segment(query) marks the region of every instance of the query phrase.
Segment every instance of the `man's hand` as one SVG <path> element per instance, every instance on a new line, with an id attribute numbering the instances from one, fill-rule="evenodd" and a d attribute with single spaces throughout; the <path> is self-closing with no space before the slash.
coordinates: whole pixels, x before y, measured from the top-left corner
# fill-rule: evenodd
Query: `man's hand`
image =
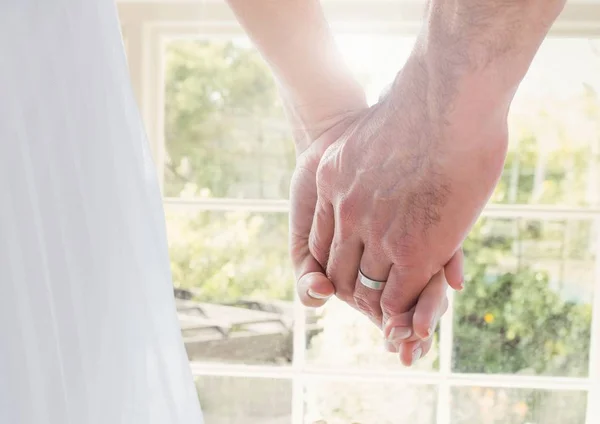
<path id="1" fill-rule="evenodd" d="M 343 133 L 323 153 L 316 172 L 317 201 L 308 246 L 311 254 L 326 272 L 326 277 L 333 282 L 338 297 L 361 310 L 377 321 L 405 312 L 414 306 L 419 295 L 432 276 L 448 264 L 450 284 L 460 285 L 462 276 L 453 272 L 461 258 L 451 261 L 492 192 L 501 173 L 507 142 L 506 115 L 491 108 L 489 115 L 480 113 L 476 121 L 466 122 L 454 119 L 452 114 L 460 101 L 470 104 L 478 99 L 454 99 L 445 103 L 428 90 L 426 71 L 414 56 L 398 78 L 392 91 L 378 104 L 354 117 Z M 377 291 L 366 287 L 357 280 L 359 270 L 372 280 L 387 281 L 383 291 Z M 293 197 L 293 208 L 299 207 L 302 201 Z M 301 180 L 304 169 L 298 171 Z"/>
<path id="2" fill-rule="evenodd" d="M 309 238 L 315 217 L 315 206 L 317 202 L 316 174 L 324 151 L 356 122 L 356 118 L 369 110 L 365 107 L 349 115 L 343 115 L 299 156 L 291 187 L 290 234 L 291 254 L 298 281 L 297 287 L 300 298 L 305 305 L 315 307 L 321 306 L 339 290 L 325 275 L 323 265 L 317 261 L 309 249 Z M 390 352 L 399 352 L 401 361 L 408 366 L 428 353 L 432 344 L 432 334 L 439 320 L 449 306 L 446 295 L 447 283 L 444 272 L 438 272 L 419 295 L 418 304 L 394 316 L 388 321 L 388 325 L 385 329 L 380 315 L 367 314 L 378 327 L 384 329 L 384 337 L 388 340 L 387 347 Z M 460 289 L 462 281 L 462 254 L 458 253 L 446 268 L 455 289 Z M 357 309 L 361 309 L 351 296 L 347 301 L 349 305 Z M 334 223 L 328 228 L 320 228 L 326 233 L 333 233 Z M 348 261 L 345 265 L 350 269 L 356 269 L 357 265 Z"/>
<path id="3" fill-rule="evenodd" d="M 462 260 L 459 247 L 493 191 L 502 169 L 507 145 L 507 113 L 515 92 L 548 29 L 562 7 L 563 0 L 495 3 L 487 0 L 462 0 L 452 4 L 431 0 L 425 27 L 407 64 L 399 74 L 391 90 L 378 104 L 354 115 L 323 153 L 316 172 L 317 202 L 307 250 L 302 246 L 292 245 L 295 249 L 315 258 L 300 279 L 299 290 L 321 293 L 329 280 L 333 282 L 336 295 L 366 313 L 375 321 L 386 320 L 410 309 L 432 276 L 444 267 L 451 285 Z M 320 145 L 297 173 L 294 182 L 298 188 L 314 168 L 314 157 L 322 151 Z M 357 277 L 360 271 L 370 279 L 387 282 L 382 292 L 363 286 Z M 293 207 L 301 207 L 304 201 L 292 195 Z M 325 272 L 325 276 L 319 274 L 318 264 Z"/>

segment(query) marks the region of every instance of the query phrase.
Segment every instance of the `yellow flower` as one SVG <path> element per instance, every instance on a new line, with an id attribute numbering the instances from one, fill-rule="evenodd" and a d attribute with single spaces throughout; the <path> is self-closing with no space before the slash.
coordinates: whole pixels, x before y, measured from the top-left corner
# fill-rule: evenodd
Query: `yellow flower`
<path id="1" fill-rule="evenodd" d="M 490 313 L 486 313 L 484 317 L 484 319 L 487 324 L 491 324 L 495 319 L 494 315 Z"/>
<path id="2" fill-rule="evenodd" d="M 522 401 L 515 404 L 514 409 L 516 413 L 522 417 L 525 417 L 528 411 L 528 407 L 526 403 Z"/>

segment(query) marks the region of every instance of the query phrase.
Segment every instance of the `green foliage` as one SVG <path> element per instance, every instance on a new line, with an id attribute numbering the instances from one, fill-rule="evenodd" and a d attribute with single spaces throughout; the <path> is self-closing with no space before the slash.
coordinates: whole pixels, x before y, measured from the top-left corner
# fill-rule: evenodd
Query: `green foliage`
<path id="1" fill-rule="evenodd" d="M 255 50 L 241 42 L 190 41 L 178 40 L 168 45 L 166 58 L 165 125 L 167 152 L 165 171 L 165 196 L 181 197 L 287 197 L 289 181 L 294 166 L 294 150 L 274 82 L 267 67 Z M 167 212 L 172 270 L 175 286 L 196 290 L 199 300 L 223 303 L 246 297 L 292 300 L 294 288 L 287 252 L 287 216 L 280 214 L 203 213 L 193 216 Z"/>
<path id="2" fill-rule="evenodd" d="M 169 246 L 174 284 L 179 288 L 192 289 L 197 295 L 198 299 L 205 302 L 228 303 L 243 298 L 293 300 L 294 285 L 287 253 L 287 216 L 283 214 L 262 215 L 238 212 L 209 213 L 205 212 L 197 215 L 187 215 L 179 213 L 167 213 L 169 237 Z"/>
<path id="3" fill-rule="evenodd" d="M 509 249 L 515 241 L 507 237 L 497 237 L 484 230 L 492 222 L 484 220 L 477 225 L 465 245 L 467 283 L 464 292 L 456 296 L 454 362 L 456 371 L 482 373 L 523 373 L 557 375 L 582 376 L 587 374 L 591 316 L 591 307 L 589 303 L 565 301 L 558 292 L 550 287 L 548 272 L 532 270 L 529 266 L 517 266 L 516 271 L 508 272 L 502 270 L 502 259 L 511 253 Z M 537 241 L 544 240 L 544 233 L 539 233 Z M 495 273 L 489 269 L 497 269 Z"/>
<path id="4" fill-rule="evenodd" d="M 261 191 L 261 184 L 275 185 L 273 178 L 281 180 L 272 190 L 276 197 L 287 197 L 288 184 L 294 163 L 294 149 L 284 118 L 276 87 L 266 66 L 255 50 L 235 42 L 177 41 L 168 46 L 166 59 L 165 126 L 167 153 L 165 168 L 165 195 L 178 196 L 184 192 L 219 197 L 267 197 Z M 272 168 L 279 172 L 272 173 Z"/>

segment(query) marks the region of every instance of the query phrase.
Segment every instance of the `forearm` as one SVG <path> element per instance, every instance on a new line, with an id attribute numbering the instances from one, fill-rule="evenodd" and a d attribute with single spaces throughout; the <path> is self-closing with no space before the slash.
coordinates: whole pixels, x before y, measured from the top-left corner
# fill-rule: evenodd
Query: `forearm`
<path id="1" fill-rule="evenodd" d="M 281 87 L 282 94 L 290 112 L 298 125 L 308 127 L 320 122 L 327 123 L 330 119 L 338 117 L 344 110 L 351 112 L 366 105 L 365 98 L 362 88 L 353 78 L 345 65 L 337 48 L 322 11 L 319 0 L 228 0 L 229 5 L 237 16 L 239 21 L 271 67 Z M 318 135 L 319 128 L 307 128 L 315 133 L 310 136 Z"/>
<path id="2" fill-rule="evenodd" d="M 468 128 L 471 123 L 477 124 L 492 120 L 491 126 L 505 121 L 512 98 L 529 67 L 539 47 L 551 26 L 563 8 L 565 0 L 430 0 L 427 10 L 425 23 L 419 36 L 412 58 L 413 69 L 408 69 L 421 83 L 427 93 L 430 113 L 443 115 L 444 121 L 459 123 L 461 128 Z M 406 91 L 407 87 L 400 86 L 398 91 Z M 402 93 L 397 93 L 398 101 L 402 97 Z"/>

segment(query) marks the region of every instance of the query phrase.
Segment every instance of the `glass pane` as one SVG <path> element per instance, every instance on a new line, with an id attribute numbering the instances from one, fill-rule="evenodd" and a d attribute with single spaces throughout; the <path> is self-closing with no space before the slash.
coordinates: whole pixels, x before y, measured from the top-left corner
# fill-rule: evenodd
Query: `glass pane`
<path id="1" fill-rule="evenodd" d="M 466 288 L 455 297 L 453 367 L 456 372 L 554 375 L 559 376 L 586 376 L 588 367 L 594 271 L 595 243 L 599 227 L 591 221 L 549 221 L 494 219 L 482 219 L 475 227 L 464 246 L 466 261 Z"/>
<path id="2" fill-rule="evenodd" d="M 400 362 L 397 354 L 387 352 L 384 347 L 384 340 L 381 331 L 367 318 L 342 302 L 333 297 L 324 307 L 317 311 L 307 310 L 307 348 L 306 359 L 311 365 L 328 368 L 372 369 L 376 368 L 397 369 L 405 368 Z M 414 370 L 433 370 L 438 369 L 438 360 L 439 356 L 438 343 L 439 337 L 436 331 L 431 351 L 410 368 Z"/>
<path id="3" fill-rule="evenodd" d="M 165 88 L 165 129 L 166 149 L 164 194 L 169 197 L 287 198 L 290 178 L 295 162 L 294 147 L 275 85 L 267 66 L 247 40 L 182 40 L 170 41 L 166 47 Z"/>
<path id="4" fill-rule="evenodd" d="M 437 390 L 432 386 L 418 386 L 399 383 L 393 385 L 388 382 L 375 383 L 360 381 L 319 381 L 308 385 L 305 390 L 306 395 L 305 404 L 305 424 L 312 424 L 321 420 L 329 424 L 371 423 L 384 424 L 410 423 L 415 424 L 435 424 Z"/>
<path id="5" fill-rule="evenodd" d="M 167 208 L 167 223 L 171 264 L 181 325 L 190 360 L 207 361 L 256 363 L 275 363 L 288 364 L 292 357 L 293 302 L 294 284 L 287 251 L 287 215 L 278 213 L 266 214 L 239 212 L 211 212 L 189 213 Z"/>
<path id="6" fill-rule="evenodd" d="M 600 46 L 598 40 L 550 38 L 544 42 L 514 100 L 509 119 L 510 135 L 509 150 L 502 178 L 491 201 L 500 203 L 515 203 L 585 205 L 597 206 L 600 202 L 600 100 Z"/>
<path id="7" fill-rule="evenodd" d="M 280 379 L 246 378 L 211 376 L 203 376 L 196 379 L 198 394 L 203 411 L 205 424 L 291 424 L 292 385 L 290 380 Z"/>
<path id="8" fill-rule="evenodd" d="M 268 198 L 286 198 L 295 160 L 293 147 L 276 88 L 269 71 L 258 54 L 244 38 L 225 41 L 180 39 L 169 43 L 166 48 L 165 99 L 165 131 L 167 156 L 165 166 L 165 196 L 180 196 Z M 516 203 L 590 205 L 600 205 L 600 142 L 596 136 L 600 131 L 600 82 L 596 76 L 600 73 L 600 44 L 597 40 L 550 38 L 543 45 L 515 98 L 510 117 L 510 143 L 504 173 L 491 201 L 499 203 Z M 392 81 L 411 52 L 414 38 L 364 35 L 339 35 L 337 39 L 346 61 L 366 90 L 371 105 Z"/>
<path id="9" fill-rule="evenodd" d="M 553 391 L 475 387 L 453 388 L 451 403 L 451 424 L 568 424 L 585 424 L 587 393 L 578 391 Z"/>

